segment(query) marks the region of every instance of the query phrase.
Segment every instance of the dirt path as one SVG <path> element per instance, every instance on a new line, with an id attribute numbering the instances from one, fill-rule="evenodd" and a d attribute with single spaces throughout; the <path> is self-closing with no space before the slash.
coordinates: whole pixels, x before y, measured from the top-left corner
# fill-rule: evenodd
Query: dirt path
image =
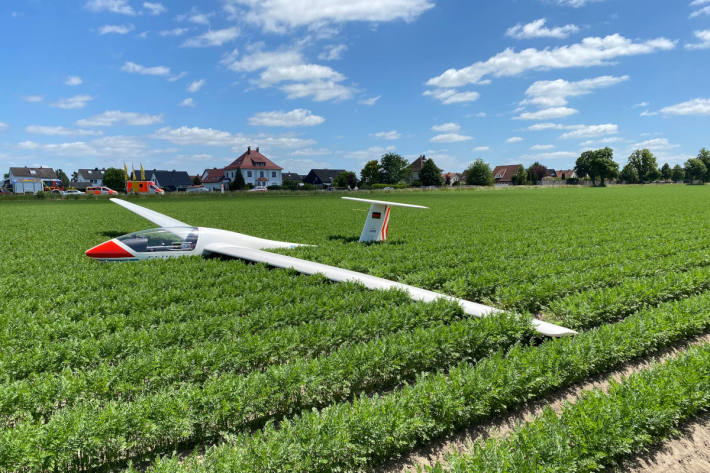
<path id="1" fill-rule="evenodd" d="M 375 473 L 395 473 L 416 471 L 417 466 L 431 466 L 437 463 L 446 464 L 446 455 L 454 451 L 465 452 L 469 450 L 472 444 L 493 437 L 504 437 L 514 429 L 516 425 L 529 421 L 541 414 L 543 409 L 548 405 L 559 414 L 565 402 L 574 402 L 583 391 L 594 389 L 606 390 L 611 379 L 618 380 L 623 377 L 648 367 L 653 360 L 663 360 L 672 357 L 693 345 L 710 342 L 710 333 L 661 352 L 650 358 L 626 365 L 621 369 L 610 374 L 590 378 L 587 382 L 559 391 L 536 402 L 527 404 L 524 409 L 516 410 L 505 416 L 496 418 L 487 423 L 466 429 L 456 433 L 449 437 L 414 451 L 410 454 L 395 461 L 389 462 L 375 469 Z M 630 470 L 637 473 L 699 472 L 710 473 L 710 422 L 706 420 L 697 433 L 690 436 L 675 440 L 668 444 L 669 452 L 668 459 L 664 454 L 666 448 L 658 452 L 659 457 L 656 461 L 668 466 L 660 466 L 656 469 L 645 468 L 655 468 L 656 462 L 641 465 L 640 460 L 631 467 L 642 469 Z M 699 469 L 676 469 L 684 462 L 688 464 L 699 465 Z"/>

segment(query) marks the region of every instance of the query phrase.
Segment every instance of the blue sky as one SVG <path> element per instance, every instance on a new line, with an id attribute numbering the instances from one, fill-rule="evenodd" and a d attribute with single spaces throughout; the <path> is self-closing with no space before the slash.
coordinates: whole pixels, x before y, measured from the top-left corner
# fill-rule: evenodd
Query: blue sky
<path id="1" fill-rule="evenodd" d="M 365 162 L 391 150 L 412 160 L 424 152 L 446 171 L 461 171 L 477 157 L 495 165 L 539 161 L 551 168 L 569 168 L 583 149 L 611 146 L 622 166 L 633 149 L 648 146 L 662 162 L 681 163 L 710 143 L 710 0 L 219 0 L 198 2 L 123 0 L 26 0 L 0 4 L 3 70 L 0 76 L 0 167 L 42 165 L 72 171 L 80 167 L 139 166 L 187 170 L 194 173 L 228 164 L 251 144 L 289 171 L 305 172 L 314 166 L 360 170 Z"/>

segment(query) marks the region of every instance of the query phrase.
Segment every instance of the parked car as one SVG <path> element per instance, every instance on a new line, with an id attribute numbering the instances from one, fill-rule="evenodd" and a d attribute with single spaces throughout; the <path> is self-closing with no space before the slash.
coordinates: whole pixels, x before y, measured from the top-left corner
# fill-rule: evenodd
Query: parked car
<path id="1" fill-rule="evenodd" d="M 256 187 L 254 188 L 249 190 L 248 192 L 266 192 L 269 190 L 265 187 Z"/>
<path id="2" fill-rule="evenodd" d="M 95 187 L 87 187 L 86 190 L 86 194 L 100 195 L 104 194 L 105 195 L 116 195 L 119 193 L 118 192 L 105 186 L 97 186 Z"/>
<path id="3" fill-rule="evenodd" d="M 70 190 L 62 191 L 62 193 L 60 193 L 64 196 L 79 195 L 84 195 L 84 193 L 78 190 L 74 189 L 75 190 Z"/>
<path id="4" fill-rule="evenodd" d="M 191 193 L 195 193 L 210 192 L 210 189 L 207 188 L 203 186 L 197 186 L 193 187 L 188 187 L 185 192 Z"/>

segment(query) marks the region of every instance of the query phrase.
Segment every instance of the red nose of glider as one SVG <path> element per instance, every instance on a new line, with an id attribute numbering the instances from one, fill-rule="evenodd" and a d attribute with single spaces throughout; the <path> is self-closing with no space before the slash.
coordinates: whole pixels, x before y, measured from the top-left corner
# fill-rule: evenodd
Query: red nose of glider
<path id="1" fill-rule="evenodd" d="M 99 259 L 128 258 L 134 257 L 133 255 L 124 249 L 112 240 L 109 240 L 86 251 L 86 255 L 92 258 Z"/>

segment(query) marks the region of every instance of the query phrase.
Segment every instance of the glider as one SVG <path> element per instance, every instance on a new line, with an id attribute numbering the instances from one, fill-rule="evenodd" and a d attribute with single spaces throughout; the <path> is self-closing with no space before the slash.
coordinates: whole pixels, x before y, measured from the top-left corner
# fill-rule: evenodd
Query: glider
<path id="1" fill-rule="evenodd" d="M 103 261 L 133 261 L 146 259 L 171 257 L 220 255 L 292 270 L 305 274 L 320 274 L 333 281 L 340 282 L 357 282 L 370 289 L 396 289 L 404 291 L 414 300 L 429 303 L 441 298 L 458 303 L 465 314 L 481 317 L 502 311 L 495 308 L 409 285 L 362 273 L 263 250 L 307 246 L 296 243 L 269 240 L 229 231 L 211 228 L 193 226 L 147 208 L 119 199 L 111 197 L 111 201 L 154 223 L 160 227 L 127 234 L 104 242 L 86 251 L 86 256 Z M 390 206 L 425 208 L 421 206 L 363 199 L 346 198 L 372 204 L 361 237 L 360 241 L 380 241 L 386 239 Z M 532 324 L 540 334 L 552 337 L 558 337 L 576 334 L 573 330 L 542 321 L 533 318 Z M 369 233 L 373 227 L 376 233 Z"/>

